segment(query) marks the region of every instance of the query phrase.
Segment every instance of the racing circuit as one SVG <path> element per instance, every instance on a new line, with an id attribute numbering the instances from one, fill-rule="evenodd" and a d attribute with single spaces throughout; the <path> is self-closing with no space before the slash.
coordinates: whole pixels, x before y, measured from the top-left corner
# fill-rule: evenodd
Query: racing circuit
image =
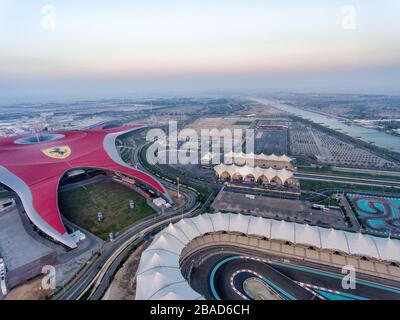
<path id="1" fill-rule="evenodd" d="M 63 291 L 59 291 L 51 298 L 79 299 L 83 297 L 90 299 L 100 299 L 104 293 L 123 257 L 132 247 L 157 230 L 162 230 L 142 256 L 136 277 L 137 284 L 136 299 L 204 299 L 224 300 L 228 299 L 307 300 L 355 300 L 378 299 L 400 299 L 400 284 L 395 281 L 357 272 L 356 289 L 344 290 L 341 283 L 343 276 L 339 267 L 291 258 L 283 259 L 268 253 L 244 249 L 239 246 L 224 247 L 220 242 L 216 247 L 208 248 L 206 254 L 200 251 L 192 252 L 186 260 L 187 265 L 181 263 L 180 259 L 190 242 L 203 236 L 217 237 L 218 235 L 242 238 L 249 236 L 258 236 L 260 244 L 267 241 L 281 241 L 283 246 L 303 245 L 306 251 L 310 249 L 315 251 L 322 250 L 321 255 L 335 255 L 337 251 L 341 252 L 338 256 L 348 255 L 353 258 L 357 256 L 368 261 L 370 265 L 386 264 L 399 262 L 400 243 L 395 240 L 378 238 L 336 230 L 240 214 L 202 214 L 206 209 L 212 194 L 202 206 L 194 206 L 196 195 L 188 207 L 164 217 L 160 216 L 151 221 L 147 221 L 133 228 L 105 249 L 99 259 L 94 259 L 88 268 L 84 270 Z M 144 170 L 138 158 L 140 147 L 132 155 L 133 162 L 137 164 L 135 170 Z M 165 177 L 156 175 L 167 183 Z M 389 267 L 388 274 L 395 276 L 392 272 Z M 248 237 L 249 244 L 255 239 Z M 330 263 L 339 263 L 331 258 Z M 191 190 L 182 188 L 185 193 Z M 177 221 L 176 226 L 170 223 Z"/>
<path id="2" fill-rule="evenodd" d="M 378 299 L 400 299 L 400 284 L 393 275 L 383 274 L 391 265 L 399 262 L 399 240 L 375 237 L 368 235 L 322 228 L 246 215 L 217 213 L 200 215 L 190 218 L 184 218 L 162 230 L 142 254 L 137 273 L 136 299 L 152 300 L 173 299 L 206 299 L 223 300 L 260 298 L 265 299 L 302 300 L 312 299 L 353 300 Z M 314 258 L 298 255 L 297 252 L 313 251 Z M 347 272 L 341 272 L 350 265 L 355 273 L 346 279 Z M 342 281 L 349 281 L 351 290 Z"/>
<path id="3" fill-rule="evenodd" d="M 198 268 L 192 268 L 189 281 L 193 289 L 202 294 L 206 299 L 217 300 L 251 300 L 255 299 L 282 300 L 365 300 L 384 299 L 388 300 L 400 298 L 400 290 L 397 283 L 392 282 L 387 284 L 375 283 L 373 277 L 357 273 L 354 282 L 356 288 L 344 289 L 342 285 L 343 274 L 340 269 L 316 264 L 308 264 L 303 261 L 282 260 L 278 257 L 261 255 L 259 252 L 246 250 L 235 247 L 219 247 L 194 253 L 187 261 L 197 260 L 202 261 Z M 246 281 L 256 278 L 265 285 L 262 293 L 258 288 L 258 296 L 252 296 L 246 286 Z"/>
<path id="4" fill-rule="evenodd" d="M 400 236 L 400 199 L 398 198 L 381 197 L 367 196 L 358 194 L 348 193 L 346 196 L 352 205 L 356 215 L 360 223 L 367 231 L 375 234 L 379 234 L 387 236 Z"/>

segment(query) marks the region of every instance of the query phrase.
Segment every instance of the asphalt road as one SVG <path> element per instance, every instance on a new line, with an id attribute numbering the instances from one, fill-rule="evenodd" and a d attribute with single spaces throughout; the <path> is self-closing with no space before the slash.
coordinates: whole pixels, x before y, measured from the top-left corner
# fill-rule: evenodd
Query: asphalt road
<path id="1" fill-rule="evenodd" d="M 393 181 L 387 180 L 367 179 L 361 178 L 355 178 L 340 176 L 323 175 L 317 174 L 312 174 L 295 172 L 294 176 L 299 179 L 318 181 L 331 182 L 338 182 L 348 184 L 362 185 L 373 186 L 379 186 L 399 188 L 400 190 L 400 182 Z"/>
<path id="2" fill-rule="evenodd" d="M 183 210 L 173 211 L 167 214 L 156 216 L 155 217 L 139 223 L 134 226 L 116 238 L 114 241 L 106 243 L 103 247 L 100 255 L 97 260 L 90 264 L 83 274 L 78 275 L 76 280 L 71 282 L 69 286 L 64 288 L 51 298 L 56 299 L 73 300 L 78 298 L 83 291 L 83 290 L 87 288 L 95 277 L 101 268 L 119 247 L 134 236 L 139 234 L 140 232 L 157 223 L 163 221 L 165 226 L 167 225 L 172 217 L 181 215 L 182 212 L 186 213 L 193 209 L 196 204 L 195 195 L 192 191 L 182 188 L 182 193 L 189 196 L 191 200 L 188 206 Z M 118 261 L 112 264 L 113 268 L 109 268 L 103 278 L 104 283 L 109 283 L 109 282 L 115 271 L 115 266 L 118 266 Z M 97 291 L 101 291 L 105 288 L 103 284 Z M 193 214 L 199 213 L 199 210 L 194 210 Z M 100 295 L 95 291 L 96 297 Z"/>
<path id="3" fill-rule="evenodd" d="M 400 182 L 388 180 L 358 178 L 354 178 L 342 176 L 336 176 L 317 174 L 295 172 L 294 176 L 299 179 L 326 182 L 334 182 L 352 185 L 360 185 L 374 187 L 392 187 L 400 190 Z M 193 185 L 200 188 L 210 188 L 214 190 L 218 190 L 222 187 L 222 183 L 214 181 L 206 181 L 198 177 L 193 176 L 189 171 L 184 175 L 180 173 L 181 172 L 167 165 L 163 165 L 162 168 L 158 166 L 158 171 L 166 173 L 171 176 L 176 176 L 180 178 L 181 182 Z M 254 194 L 264 194 L 268 196 L 272 196 L 286 198 L 301 198 L 304 196 L 298 196 L 266 190 L 264 191 L 253 191 L 249 188 L 241 187 L 239 185 L 234 188 L 235 192 Z M 139 163 L 139 157 L 138 155 L 146 145 L 144 145 L 137 149 L 134 154 L 135 163 Z M 141 164 L 139 168 L 144 168 Z M 379 191 L 376 192 L 378 195 Z"/>
<path id="4" fill-rule="evenodd" d="M 230 280 L 233 273 L 241 269 L 254 271 L 268 281 L 270 286 L 273 286 L 277 293 L 287 300 L 309 300 L 314 296 L 280 272 L 265 263 L 252 260 L 246 260 L 238 258 L 224 263 L 217 271 L 213 280 L 216 292 L 218 292 L 220 297 L 223 300 L 240 299 L 242 298 L 231 288 Z M 235 279 L 234 286 L 244 294 L 243 285 L 244 280 L 256 276 L 252 273 L 248 272 L 243 272 L 233 279 Z"/>
<path id="5" fill-rule="evenodd" d="M 202 294 L 208 299 L 243 299 L 232 287 L 230 281 L 232 274 L 239 270 L 251 270 L 262 276 L 283 298 L 288 300 L 295 299 L 305 300 L 316 299 L 351 299 L 362 300 L 366 299 L 377 300 L 400 300 L 400 283 L 392 280 L 377 277 L 356 272 L 355 277 L 355 288 L 345 289 L 342 285 L 342 280 L 345 275 L 340 268 L 294 259 L 282 259 L 282 257 L 275 256 L 231 246 L 224 246 L 204 249 L 196 252 L 185 260 L 183 266 L 184 274 L 189 275 L 191 284 L 194 289 Z M 241 293 L 245 293 L 242 287 L 245 278 L 254 277 L 254 273 L 242 272 L 235 277 L 234 285 Z M 259 261 L 248 258 L 244 259 L 239 256 L 246 256 L 258 259 L 264 259 L 264 261 Z M 194 263 L 192 268 L 187 267 Z"/>
<path id="6" fill-rule="evenodd" d="M 119 248 L 130 239 L 144 230 L 157 223 L 162 222 L 164 226 L 168 224 L 171 218 L 177 216 L 185 214 L 192 216 L 202 212 L 206 206 L 193 210 L 197 202 L 195 198 L 193 198 L 194 192 L 188 189 L 181 187 L 182 192 L 189 196 L 190 200 L 188 205 L 185 209 L 171 212 L 162 216 L 158 216 L 153 219 L 144 221 L 136 225 L 118 237 L 112 242 L 105 244 L 100 255 L 94 262 L 89 264 L 81 273 L 62 290 L 52 297 L 55 299 L 77 299 L 86 288 L 90 285 L 104 265 L 114 253 Z M 278 282 L 288 290 L 300 297 L 306 297 L 304 290 L 290 281 L 284 282 L 285 272 L 272 268 L 264 268 L 258 263 L 250 264 L 251 267 L 263 272 L 267 276 Z M 124 252 L 141 240 L 137 239 L 114 259 L 104 274 L 101 282 L 92 295 L 92 299 L 99 299 L 104 293 L 124 256 Z M 141 148 L 137 148 L 132 156 L 134 162 L 138 164 L 138 168 L 143 169 L 140 164 L 138 154 Z M 176 188 L 174 184 L 166 182 L 167 187 Z M 222 292 L 228 292 L 227 288 L 222 288 Z M 291 273 L 300 274 L 300 273 L 292 270 Z M 202 280 L 201 273 L 197 280 Z M 319 177 L 310 177 L 313 179 L 319 179 Z M 325 182 L 326 177 L 321 177 Z M 222 272 L 220 277 L 225 277 Z M 205 285 L 210 281 L 204 281 Z M 211 268 L 212 264 L 207 267 Z M 197 185 L 200 182 L 196 181 Z M 360 179 L 353 179 L 356 181 Z"/>
<path id="7" fill-rule="evenodd" d="M 147 238 L 152 235 L 153 232 L 148 232 L 142 235 L 144 236 L 140 238 L 131 243 L 112 263 L 110 267 L 107 270 L 102 280 L 100 285 L 94 291 L 89 300 L 97 300 L 101 298 L 104 294 L 108 287 L 115 273 L 126 256 L 126 254 L 130 251 L 132 247 L 138 244 L 143 241 L 143 239 Z M 204 205 L 191 212 L 186 212 L 185 215 L 190 216 L 194 216 L 198 214 L 202 213 L 209 203 L 202 204 Z M 133 234 L 139 234 L 142 230 L 148 228 L 145 226 L 140 226 L 136 232 L 132 231 Z M 171 218 L 168 218 L 160 221 L 164 221 L 163 227 L 167 226 Z M 169 215 L 169 217 L 180 215 L 178 214 Z M 154 220 L 153 223 L 150 223 L 149 226 L 156 223 Z"/>

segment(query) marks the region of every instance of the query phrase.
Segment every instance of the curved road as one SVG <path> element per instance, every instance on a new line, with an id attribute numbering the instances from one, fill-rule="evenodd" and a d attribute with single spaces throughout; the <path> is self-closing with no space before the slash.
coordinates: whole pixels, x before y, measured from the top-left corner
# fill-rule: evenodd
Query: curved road
<path id="1" fill-rule="evenodd" d="M 356 178 L 341 176 L 325 175 L 317 174 L 303 173 L 297 172 L 293 175 L 299 179 L 316 181 L 333 182 L 358 185 L 364 185 L 374 187 L 374 186 L 385 187 L 391 187 L 395 188 L 400 189 L 400 182 L 390 180 L 370 179 L 360 178 Z"/>
<path id="2" fill-rule="evenodd" d="M 141 242 L 146 237 L 166 226 L 172 221 L 178 220 L 183 216 L 193 216 L 202 212 L 208 206 L 213 193 L 201 207 L 197 200 L 197 196 L 195 192 L 184 187 L 180 188 L 181 193 L 189 199 L 189 201 L 184 208 L 166 213 L 166 214 L 157 216 L 138 223 L 122 234 L 117 237 L 114 241 L 106 243 L 97 257 L 93 257 L 87 264 L 67 285 L 56 292 L 50 299 L 57 299 L 70 300 L 87 298 L 100 299 L 107 288 L 109 283 L 128 251 L 135 245 Z M 162 182 L 170 188 L 176 189 L 175 184 L 164 181 Z M 137 158 L 137 150 L 133 156 Z"/>
<path id="3" fill-rule="evenodd" d="M 202 294 L 208 299 L 244 299 L 245 293 L 242 286 L 244 280 L 250 277 L 254 277 L 254 272 L 276 292 L 284 299 L 291 300 L 295 299 L 306 300 L 313 299 L 342 300 L 400 300 L 400 283 L 395 281 L 357 272 L 354 279 L 355 284 L 354 288 L 343 288 L 342 283 L 344 275 L 340 268 L 296 259 L 285 259 L 275 255 L 232 246 L 214 247 L 210 246 L 197 251 L 184 259 L 182 271 L 190 280 L 191 286 L 198 292 Z M 240 294 L 232 287 L 231 278 L 236 272 L 240 271 L 233 283 L 234 287 L 239 290 Z M 192 260 L 197 262 L 192 268 L 188 268 Z"/>
<path id="4" fill-rule="evenodd" d="M 86 297 L 94 295 L 99 299 L 105 291 L 104 285 L 98 286 L 102 283 L 109 283 L 119 265 L 118 261 L 118 257 L 124 257 L 124 254 L 134 245 L 142 241 L 145 237 L 166 226 L 172 221 L 181 219 L 182 210 L 178 210 L 146 220 L 137 224 L 116 238 L 114 241 L 106 243 L 103 247 L 100 256 L 96 259 L 88 264 L 87 268 L 83 269 L 73 280 L 52 297 L 52 299 L 57 299 L 72 300 L 82 298 L 82 292 L 89 291 L 97 285 L 95 292 Z M 186 208 L 182 216 L 191 216 L 200 213 L 205 206 L 199 207 L 199 204 L 195 202 L 196 206 L 190 208 Z M 101 276 L 99 283 L 95 283 L 96 277 Z M 191 191 L 183 189 L 182 193 L 191 193 Z M 123 246 L 125 246 L 121 252 L 117 251 Z M 111 264 L 104 269 L 107 262 Z"/>
<path id="5" fill-rule="evenodd" d="M 269 265 L 265 262 L 243 258 L 239 256 L 230 256 L 219 261 L 219 262 L 212 270 L 210 277 L 210 284 L 211 292 L 216 300 L 220 300 L 243 299 L 232 287 L 230 280 L 237 271 L 242 271 L 234 277 L 233 286 L 245 296 L 247 295 L 243 289 L 243 282 L 247 279 L 255 276 L 272 288 L 281 297 L 286 300 L 308 300 L 313 298 L 313 295 L 311 294 L 292 280 Z M 215 274 L 212 273 L 215 269 Z M 218 266 L 220 268 L 214 269 Z"/>
<path id="6" fill-rule="evenodd" d="M 86 267 L 79 272 L 75 278 L 63 288 L 53 295 L 52 299 L 64 299 L 68 300 L 81 298 L 100 299 L 104 293 L 117 269 L 131 248 L 142 241 L 146 237 L 159 230 L 170 222 L 181 218 L 181 216 L 193 216 L 203 212 L 208 205 L 215 191 L 210 196 L 204 204 L 200 207 L 195 193 L 193 191 L 181 186 L 181 192 L 189 198 L 189 203 L 185 208 L 167 213 L 167 214 L 143 221 L 137 224 L 119 236 L 112 242 L 105 244 L 99 256 L 88 263 Z M 247 261 L 245 265 L 259 271 L 268 278 L 272 278 L 276 282 L 280 283 L 287 290 L 301 297 L 306 297 L 307 295 L 305 290 L 294 283 L 288 284 L 284 284 L 283 275 L 271 268 L 266 268 L 261 263 L 251 262 Z M 141 170 L 145 170 L 139 160 L 139 153 L 144 146 L 139 146 L 131 157 Z M 233 274 L 228 272 L 225 276 L 223 272 L 218 276 L 222 283 L 226 283 L 226 277 Z M 162 181 L 167 187 L 177 189 L 174 184 L 166 181 Z M 361 179 L 346 178 L 348 184 Z M 212 187 L 216 187 L 221 188 L 220 184 L 211 183 Z M 231 265 L 227 265 L 227 269 L 236 269 Z M 310 177 L 310 179 L 318 179 L 321 177 Z M 226 288 L 221 291 L 228 292 Z M 338 178 L 334 177 L 336 179 L 342 179 L 342 177 Z M 243 266 L 243 260 L 240 264 Z"/>

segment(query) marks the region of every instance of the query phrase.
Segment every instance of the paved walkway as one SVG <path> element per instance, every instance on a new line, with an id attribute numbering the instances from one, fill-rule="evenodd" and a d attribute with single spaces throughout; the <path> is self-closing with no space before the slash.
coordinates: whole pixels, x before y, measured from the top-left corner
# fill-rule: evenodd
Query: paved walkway
<path id="1" fill-rule="evenodd" d="M 328 149 L 324 146 L 323 147 L 323 142 L 315 135 L 312 129 L 308 128 L 309 131 L 312 136 L 313 137 L 318 149 L 319 149 L 321 155 L 325 160 L 330 161 L 331 158 L 332 160 L 332 155 Z"/>
<path id="2" fill-rule="evenodd" d="M 14 209 L 0 216 L 0 251 L 6 264 L 8 271 L 11 271 L 28 263 L 53 252 L 54 251 L 50 248 L 32 238 L 26 231 L 22 223 L 17 207 L 12 208 Z"/>

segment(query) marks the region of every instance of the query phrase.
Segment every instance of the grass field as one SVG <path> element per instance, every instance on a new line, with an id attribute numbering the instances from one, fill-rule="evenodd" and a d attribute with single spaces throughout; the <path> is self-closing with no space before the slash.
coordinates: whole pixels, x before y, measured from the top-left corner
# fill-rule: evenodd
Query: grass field
<path id="1" fill-rule="evenodd" d="M 339 201 L 338 201 L 332 197 L 329 197 L 321 201 L 315 202 L 321 205 L 327 205 L 336 206 L 340 206 L 340 205 Z"/>
<path id="2" fill-rule="evenodd" d="M 373 186 L 373 187 L 365 185 L 347 184 L 339 182 L 321 181 L 316 181 L 299 179 L 301 187 L 302 192 L 312 191 L 316 191 L 327 188 L 333 188 L 331 189 L 337 188 L 354 190 L 369 191 L 377 191 L 384 192 L 395 193 L 399 192 L 399 189 L 389 187 Z"/>
<path id="3" fill-rule="evenodd" d="M 400 177 L 396 176 L 374 175 L 373 174 L 359 173 L 336 171 L 331 170 L 328 168 L 322 167 L 324 168 L 315 168 L 309 167 L 299 166 L 298 171 L 301 173 L 311 173 L 328 175 L 337 176 L 349 177 L 354 178 L 375 179 L 387 180 L 394 181 L 400 181 Z"/>
<path id="4" fill-rule="evenodd" d="M 81 227 L 89 231 L 103 239 L 108 239 L 109 232 L 118 232 L 131 225 L 135 222 L 154 213 L 153 209 L 148 206 L 144 198 L 129 188 L 111 180 L 105 180 L 71 190 L 59 193 L 59 205 L 61 213 L 72 222 Z M 103 212 L 104 218 L 102 222 L 97 222 L 97 212 Z M 136 205 L 134 209 L 130 209 L 128 201 L 133 199 Z"/>
<path id="5" fill-rule="evenodd" d="M 252 121 L 237 121 L 233 124 L 235 125 L 246 126 L 248 126 L 252 124 Z"/>

